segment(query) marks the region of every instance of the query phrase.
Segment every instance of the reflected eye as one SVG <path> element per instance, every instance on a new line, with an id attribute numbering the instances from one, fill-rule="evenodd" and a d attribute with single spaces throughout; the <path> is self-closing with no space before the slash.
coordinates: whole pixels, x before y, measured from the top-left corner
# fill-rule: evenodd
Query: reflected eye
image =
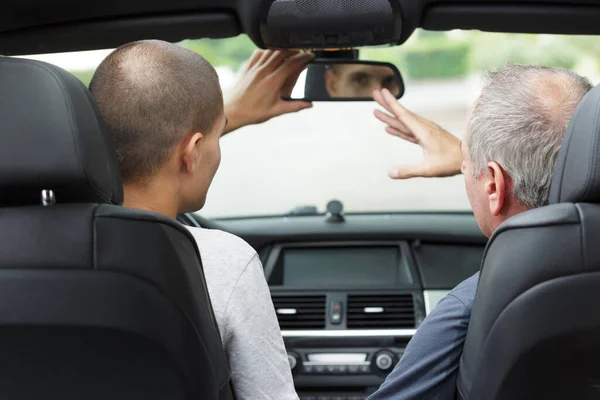
<path id="1" fill-rule="evenodd" d="M 352 79 L 352 83 L 356 84 L 360 86 L 368 86 L 370 78 L 368 74 L 364 73 L 357 73 L 353 75 Z"/>
<path id="2" fill-rule="evenodd" d="M 395 93 L 397 92 L 398 86 L 397 82 L 394 76 L 389 76 L 385 78 L 384 78 L 382 82 L 382 87 L 388 89 L 390 92 Z"/>

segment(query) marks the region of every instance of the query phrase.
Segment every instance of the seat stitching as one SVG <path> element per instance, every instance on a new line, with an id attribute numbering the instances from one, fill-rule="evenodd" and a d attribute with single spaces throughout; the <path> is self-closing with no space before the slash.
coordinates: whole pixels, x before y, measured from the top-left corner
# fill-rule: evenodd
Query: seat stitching
<path id="1" fill-rule="evenodd" d="M 579 225 L 580 227 L 579 234 L 580 232 L 580 247 L 582 255 L 583 267 L 584 270 L 588 270 L 588 266 L 586 254 L 586 249 L 584 237 L 584 225 L 583 210 L 581 210 L 580 204 L 574 204 L 576 209 L 577 210 L 580 221 Z"/>

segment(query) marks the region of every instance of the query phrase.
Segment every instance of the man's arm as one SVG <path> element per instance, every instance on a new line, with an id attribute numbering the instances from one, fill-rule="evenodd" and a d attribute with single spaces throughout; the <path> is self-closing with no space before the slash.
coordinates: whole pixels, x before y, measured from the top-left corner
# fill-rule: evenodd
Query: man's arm
<path id="1" fill-rule="evenodd" d="M 404 108 L 398 101 L 386 88 L 381 91 L 377 90 L 373 94 L 374 99 L 390 114 L 378 110 L 374 111 L 375 117 L 386 124 L 386 132 L 422 147 L 424 156 L 423 162 L 415 164 L 400 165 L 390 169 L 389 176 L 394 179 L 405 179 L 415 177 L 442 177 L 460 174 L 463 158 L 460 146 L 460 140 L 436 124 Z"/>
<path id="2" fill-rule="evenodd" d="M 470 315 L 468 308 L 457 298 L 450 294 L 440 301 L 436 307 L 425 319 L 407 346 L 404 353 L 399 362 L 379 389 L 367 400 L 450 400 L 455 398 L 456 384 L 456 379 Z"/>
<path id="3" fill-rule="evenodd" d="M 281 97 L 290 97 L 293 89 L 300 75 L 307 65 L 315 56 L 310 53 L 304 53 L 288 50 L 256 50 L 242 69 L 232 94 L 225 104 L 225 114 L 228 119 L 228 125 L 225 134 L 244 126 L 264 122 L 274 117 L 312 107 L 311 102 L 301 101 L 286 101 Z"/>
<path id="4" fill-rule="evenodd" d="M 261 262 L 256 254 L 245 269 L 235 286 L 225 309 L 224 318 L 223 343 L 227 353 L 235 393 L 238 400 L 297 400 L 287 355 Z"/>

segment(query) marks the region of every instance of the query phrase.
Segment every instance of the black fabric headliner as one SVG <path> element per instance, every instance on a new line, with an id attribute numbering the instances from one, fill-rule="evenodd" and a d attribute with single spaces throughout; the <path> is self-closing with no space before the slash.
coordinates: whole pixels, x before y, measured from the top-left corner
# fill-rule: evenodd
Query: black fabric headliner
<path id="1" fill-rule="evenodd" d="M 94 2 L 79 0 L 4 0 L 0 17 L 0 54 L 9 55 L 111 48 L 132 40 L 147 38 L 157 38 L 174 41 L 186 38 L 217 37 L 230 37 L 246 32 L 259 47 L 264 47 L 259 32 L 259 16 L 262 0 L 105 0 Z M 450 0 L 397 0 L 401 6 L 403 18 L 402 36 L 398 44 L 406 40 L 418 26 L 433 30 L 470 29 L 504 32 L 587 34 L 600 34 L 600 0 L 557 0 L 502 1 L 476 0 L 465 2 L 458 2 Z"/>

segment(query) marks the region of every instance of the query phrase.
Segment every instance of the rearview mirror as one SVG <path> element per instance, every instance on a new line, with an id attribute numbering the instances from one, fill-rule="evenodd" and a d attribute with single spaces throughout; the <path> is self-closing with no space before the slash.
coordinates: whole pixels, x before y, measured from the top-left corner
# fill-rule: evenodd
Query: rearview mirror
<path id="1" fill-rule="evenodd" d="M 390 63 L 367 61 L 336 59 L 317 59 L 308 64 L 301 74 L 288 100 L 323 101 L 373 101 L 372 92 L 377 89 L 387 88 L 396 98 L 400 98 L 404 93 L 404 84 L 400 73 L 396 66 Z"/>

